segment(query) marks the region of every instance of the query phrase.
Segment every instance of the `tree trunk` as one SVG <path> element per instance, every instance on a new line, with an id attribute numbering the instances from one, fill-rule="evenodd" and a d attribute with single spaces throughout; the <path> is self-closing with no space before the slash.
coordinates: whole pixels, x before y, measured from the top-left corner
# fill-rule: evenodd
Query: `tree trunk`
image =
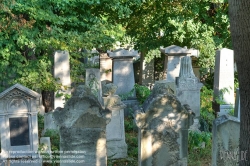
<path id="1" fill-rule="evenodd" d="M 240 117 L 241 121 L 240 126 L 240 145 L 239 150 L 240 148 L 239 166 L 250 166 L 250 16 L 250 0 L 229 0 L 229 9 L 230 27 L 231 33 L 234 52 L 236 62 L 237 66 L 239 83 L 240 93 L 240 109 L 241 113 Z"/>
<path id="2" fill-rule="evenodd" d="M 43 105 L 45 108 L 45 112 L 47 113 L 53 110 L 54 108 L 54 91 L 42 91 L 42 101 Z"/>

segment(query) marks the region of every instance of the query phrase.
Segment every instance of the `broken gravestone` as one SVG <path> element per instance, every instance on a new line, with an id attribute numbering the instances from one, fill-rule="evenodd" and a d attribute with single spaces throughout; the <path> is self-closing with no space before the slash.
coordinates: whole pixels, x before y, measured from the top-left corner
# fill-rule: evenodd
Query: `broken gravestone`
<path id="1" fill-rule="evenodd" d="M 106 126 L 110 121 L 111 114 L 109 110 L 104 110 L 101 105 L 96 96 L 92 93 L 90 88 L 83 85 L 79 85 L 76 89 L 72 97 L 66 103 L 64 108 L 57 108 L 53 114 L 56 123 L 59 127 L 60 139 L 60 166 L 68 166 L 70 165 L 75 166 L 79 165 L 80 166 L 84 165 L 93 166 L 107 166 L 106 143 Z"/>

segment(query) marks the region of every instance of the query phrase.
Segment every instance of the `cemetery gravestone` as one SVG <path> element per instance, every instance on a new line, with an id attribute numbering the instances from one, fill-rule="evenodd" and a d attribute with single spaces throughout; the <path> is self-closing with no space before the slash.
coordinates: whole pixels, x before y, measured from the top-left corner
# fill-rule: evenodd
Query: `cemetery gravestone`
<path id="1" fill-rule="evenodd" d="M 69 88 L 71 87 L 70 73 L 70 69 L 69 54 L 67 51 L 56 51 L 54 55 L 54 76 L 55 78 L 59 78 L 58 82 L 62 84 L 61 91 L 60 89 L 57 93 L 69 94 L 70 96 L 71 92 Z M 55 94 L 54 103 L 54 108 L 61 107 L 63 108 L 65 103 L 64 96 L 59 96 Z M 66 89 L 64 88 L 67 87 Z"/>
<path id="2" fill-rule="evenodd" d="M 135 82 L 133 64 L 133 57 L 137 56 L 139 52 L 135 51 L 131 50 L 131 51 L 123 49 L 118 49 L 112 52 L 109 51 L 107 52 L 110 58 L 112 58 L 113 62 L 112 76 L 113 82 L 114 84 L 118 86 L 116 93 L 118 95 L 129 93 L 134 87 Z M 135 97 L 135 93 L 133 93 L 132 96 Z"/>
<path id="3" fill-rule="evenodd" d="M 213 129 L 212 134 L 213 134 L 212 155 L 212 165 L 215 166 L 221 166 L 238 165 L 239 157 L 239 149 L 240 127 L 240 123 L 239 119 L 232 116 L 226 115 L 222 115 L 214 120 L 213 123 Z"/>
<path id="4" fill-rule="evenodd" d="M 11 166 L 18 165 L 18 166 L 27 165 L 33 165 L 31 166 L 41 165 L 41 160 L 38 154 L 38 121 L 37 116 L 39 109 L 41 106 L 41 95 L 19 84 L 15 84 L 0 94 L 0 122 L 1 126 L 0 130 L 1 136 L 1 159 L 9 162 Z"/>
<path id="5" fill-rule="evenodd" d="M 216 51 L 215 67 L 214 78 L 214 88 L 213 86 L 214 94 L 214 98 L 213 107 L 219 115 L 227 114 L 232 108 L 234 104 L 234 54 L 233 50 L 232 50 L 224 48 L 223 49 Z M 225 103 L 221 105 L 219 105 L 216 101 L 217 98 L 223 101 Z M 226 90 L 224 94 L 221 94 L 223 90 Z"/>
<path id="6" fill-rule="evenodd" d="M 200 114 L 200 89 L 201 89 L 203 85 L 199 80 L 194 74 L 192 66 L 191 57 L 185 57 L 181 58 L 181 64 L 179 76 L 176 80 L 177 86 L 176 91 L 176 95 L 177 97 L 183 105 L 186 104 L 188 104 L 193 112 L 195 113 L 196 118 L 199 118 Z"/>
<path id="7" fill-rule="evenodd" d="M 91 166 L 107 166 L 106 143 L 106 126 L 110 121 L 111 114 L 109 110 L 104 110 L 95 95 L 92 94 L 90 88 L 83 85 L 79 85 L 76 89 L 72 96 L 66 103 L 64 108 L 57 108 L 53 114 L 56 123 L 59 127 L 60 139 L 60 149 L 61 153 L 60 164 L 62 166 L 80 166 L 84 165 Z M 65 159 L 72 162 L 65 163 Z"/>
<path id="8" fill-rule="evenodd" d="M 139 157 L 138 166 L 155 166 L 164 165 L 169 166 L 176 165 L 187 166 L 188 134 L 188 130 L 189 126 L 193 124 L 193 114 L 185 109 L 174 95 L 166 93 L 161 94 L 151 95 L 146 102 L 143 107 L 143 112 L 136 114 L 136 123 L 139 128 L 139 133 L 138 137 L 139 145 Z"/>
<path id="9" fill-rule="evenodd" d="M 127 156 L 127 145 L 125 141 L 125 137 L 124 118 L 124 109 L 126 106 L 125 104 L 121 102 L 121 98 L 117 95 L 114 95 L 115 92 L 117 88 L 117 86 L 111 83 L 105 85 L 103 90 L 107 97 L 103 97 L 104 101 L 104 106 L 109 110 L 112 112 L 111 120 L 109 124 L 108 124 L 106 128 L 107 136 L 107 155 L 113 159 L 118 158 L 126 158 Z"/>
<path id="10" fill-rule="evenodd" d="M 167 68 L 167 77 L 166 81 L 169 82 L 175 82 L 175 78 L 179 76 L 180 66 L 180 59 L 185 56 L 198 56 L 199 52 L 198 50 L 192 49 L 183 48 L 175 45 L 172 45 L 165 48 L 161 48 L 161 52 L 168 56 L 168 63 L 164 65 L 166 66 L 166 65 L 168 66 L 164 68 Z"/>

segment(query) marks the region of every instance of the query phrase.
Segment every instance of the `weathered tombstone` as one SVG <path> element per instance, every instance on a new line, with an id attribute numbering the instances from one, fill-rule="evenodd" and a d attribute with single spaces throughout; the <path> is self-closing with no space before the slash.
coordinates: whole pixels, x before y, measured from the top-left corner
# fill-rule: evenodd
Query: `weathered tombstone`
<path id="1" fill-rule="evenodd" d="M 110 121 L 111 114 L 109 110 L 104 110 L 95 95 L 92 94 L 90 88 L 83 85 L 79 85 L 76 89 L 72 96 L 66 103 L 64 108 L 57 108 L 53 114 L 56 123 L 59 127 L 60 139 L 60 166 L 80 166 L 84 165 L 91 166 L 107 166 L 106 143 L 106 126 Z"/>
<path id="2" fill-rule="evenodd" d="M 212 155 L 212 165 L 215 166 L 221 166 L 238 165 L 239 157 L 239 151 L 240 125 L 240 121 L 239 119 L 232 116 L 226 115 L 222 115 L 214 120 L 213 123 L 213 129 L 212 134 L 213 134 Z"/>
<path id="3" fill-rule="evenodd" d="M 98 98 L 99 102 L 103 105 L 102 92 L 102 87 L 100 77 L 100 70 L 96 68 L 88 68 L 90 69 L 86 69 L 85 85 L 89 87 L 90 87 L 92 93 Z"/>
<path id="4" fill-rule="evenodd" d="M 167 76 L 166 81 L 169 82 L 175 82 L 175 78 L 179 76 L 180 66 L 180 59 L 185 56 L 198 56 L 199 52 L 200 51 L 191 48 L 191 49 L 184 48 L 174 45 L 172 45 L 165 48 L 160 48 L 161 52 L 168 56 L 168 63 L 166 64 L 165 65 L 167 69 Z"/>
<path id="5" fill-rule="evenodd" d="M 240 91 L 238 87 L 236 90 L 235 108 L 234 111 L 234 116 L 238 118 L 239 120 L 240 118 Z"/>
<path id="6" fill-rule="evenodd" d="M 138 153 L 139 158 L 138 165 L 141 166 L 157 166 L 161 165 L 172 166 L 176 165 L 187 166 L 188 144 L 188 130 L 189 126 L 193 124 L 193 116 L 192 112 L 188 112 L 181 104 L 180 102 L 174 95 L 166 93 L 161 94 L 151 95 L 143 106 L 143 111 L 146 113 L 138 113 L 136 116 L 136 123 L 139 128 L 138 135 L 139 152 Z"/>
<path id="7" fill-rule="evenodd" d="M 177 97 L 183 105 L 186 104 L 188 104 L 193 112 L 195 113 L 195 117 L 198 118 L 199 118 L 200 114 L 200 90 L 203 85 L 199 80 L 194 74 L 192 66 L 191 57 L 187 57 L 187 56 L 181 58 L 181 62 L 179 76 L 176 80 L 177 87 L 176 88 L 176 95 Z"/>
<path id="8" fill-rule="evenodd" d="M 62 86 L 60 90 L 56 93 L 55 92 L 54 104 L 54 108 L 61 107 L 63 108 L 65 103 L 64 96 L 57 94 L 71 94 L 70 88 L 71 86 L 70 74 L 70 70 L 69 53 L 66 51 L 56 51 L 54 55 L 54 76 L 55 78 L 59 78 L 58 82 L 62 84 Z"/>
<path id="9" fill-rule="evenodd" d="M 101 53 L 100 56 L 100 80 L 102 81 L 106 80 L 112 82 L 112 59 L 109 57 L 108 57 L 107 53 Z"/>
<path id="10" fill-rule="evenodd" d="M 214 94 L 214 98 L 213 107 L 216 112 L 218 112 L 218 116 L 219 115 L 227 114 L 231 109 L 234 104 L 234 54 L 233 50 L 232 50 L 224 48 L 223 49 L 216 51 L 215 67 L 214 78 L 214 88 L 213 86 Z M 217 98 L 223 101 L 226 104 L 219 105 L 216 101 Z M 225 90 L 226 89 L 225 93 L 223 95 L 221 91 Z"/>
<path id="11" fill-rule="evenodd" d="M 118 49 L 112 52 L 109 51 L 107 52 L 110 58 L 112 58 L 113 62 L 112 77 L 113 83 L 118 86 L 116 93 L 118 95 L 129 93 L 134 87 L 135 82 L 133 64 L 133 57 L 137 56 L 138 54 L 138 52 L 133 50 L 129 51 L 129 50 L 122 49 Z M 133 93 L 132 96 L 135 97 L 135 93 Z"/>
<path id="12" fill-rule="evenodd" d="M 114 95 L 115 92 L 117 88 L 117 86 L 111 83 L 107 84 L 106 84 L 104 90 L 103 88 L 104 94 L 108 96 L 107 97 L 103 97 L 104 101 L 104 106 L 109 110 L 112 112 L 111 120 L 109 124 L 106 126 L 107 138 L 107 156 L 113 159 L 118 158 L 126 158 L 127 156 L 127 145 L 125 141 L 125 137 L 124 118 L 124 108 L 127 106 L 121 102 L 121 98 L 117 95 Z"/>
<path id="13" fill-rule="evenodd" d="M 16 165 L 20 166 L 25 165 L 31 165 L 33 166 L 37 165 L 41 165 L 41 160 L 38 154 L 38 144 L 39 146 L 38 137 L 38 120 L 37 116 L 39 107 L 42 105 L 40 100 L 41 96 L 37 93 L 19 84 L 15 84 L 1 93 L 0 94 L 0 122 L 1 126 L 0 130 L 1 138 L 1 159 L 9 162 L 12 166 Z"/>

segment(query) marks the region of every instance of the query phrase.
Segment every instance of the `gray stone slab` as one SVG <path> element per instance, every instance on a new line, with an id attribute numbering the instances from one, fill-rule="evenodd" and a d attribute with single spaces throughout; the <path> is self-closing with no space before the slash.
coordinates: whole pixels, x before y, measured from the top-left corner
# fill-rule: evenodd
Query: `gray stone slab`
<path id="1" fill-rule="evenodd" d="M 223 49 L 216 51 L 215 67 L 214 78 L 214 88 L 213 86 L 214 92 L 214 102 L 216 98 L 220 98 L 225 104 L 222 105 L 230 105 L 234 106 L 234 54 L 233 50 L 232 50 L 224 48 Z M 220 108 L 220 109 L 215 111 L 220 112 L 219 115 L 227 114 L 228 112 L 228 110 L 221 107 Z M 226 87 L 227 91 L 221 96 L 221 90 L 225 89 Z"/>
<path id="2" fill-rule="evenodd" d="M 58 95 L 56 95 L 56 93 L 65 94 L 71 94 L 70 87 L 71 87 L 70 72 L 70 68 L 69 53 L 66 51 L 56 51 L 54 55 L 54 76 L 55 78 L 59 78 L 58 82 L 62 84 L 62 85 L 61 89 L 57 92 L 55 93 L 54 106 L 54 108 L 60 107 L 63 108 L 65 103 L 64 96 L 58 97 Z M 68 88 L 65 88 L 66 87 Z"/>

